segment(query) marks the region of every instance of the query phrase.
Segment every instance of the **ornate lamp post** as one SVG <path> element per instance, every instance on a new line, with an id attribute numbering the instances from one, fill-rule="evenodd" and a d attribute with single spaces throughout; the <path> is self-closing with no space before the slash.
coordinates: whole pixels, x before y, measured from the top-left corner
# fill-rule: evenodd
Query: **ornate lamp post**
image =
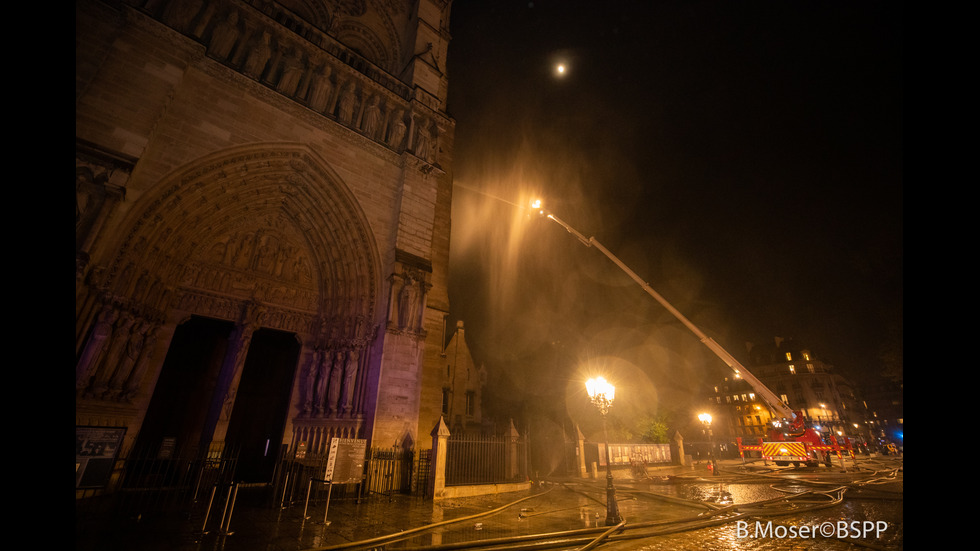
<path id="1" fill-rule="evenodd" d="M 592 402 L 599 410 L 602 417 L 605 445 L 606 462 L 607 496 L 607 515 L 605 523 L 608 526 L 613 526 L 622 522 L 616 499 L 611 470 L 611 463 L 606 422 L 606 417 L 615 395 L 615 387 L 602 377 L 597 377 L 586 381 L 587 392 Z"/>
<path id="2" fill-rule="evenodd" d="M 700 420 L 709 439 L 709 457 L 713 475 L 718 475 L 714 446 L 713 435 L 711 428 L 712 416 L 707 413 L 702 413 L 698 415 L 699 422 Z"/>

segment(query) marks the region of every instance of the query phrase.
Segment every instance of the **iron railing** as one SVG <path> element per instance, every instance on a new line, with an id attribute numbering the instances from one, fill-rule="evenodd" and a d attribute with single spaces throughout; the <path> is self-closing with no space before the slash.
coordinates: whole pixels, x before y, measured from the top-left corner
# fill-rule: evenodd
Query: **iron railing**
<path id="1" fill-rule="evenodd" d="M 227 487 L 233 483 L 238 461 L 238 448 L 222 447 L 210 448 L 205 454 L 194 450 L 176 450 L 163 456 L 158 451 L 134 450 L 125 457 L 117 458 L 112 479 L 105 487 L 84 489 L 76 491 L 76 520 L 81 523 L 91 518 L 105 523 L 124 516 L 136 518 L 169 513 L 177 510 L 188 511 L 195 509 L 197 504 L 206 503 L 214 488 Z"/>
<path id="2" fill-rule="evenodd" d="M 447 440 L 446 469 L 446 486 L 502 483 L 527 480 L 528 472 L 526 439 L 519 437 L 463 434 L 450 436 Z"/>
<path id="3" fill-rule="evenodd" d="M 429 481 L 429 450 L 416 450 L 397 448 L 374 448 L 369 451 L 366 460 L 364 482 L 360 485 L 336 485 L 331 491 L 331 499 L 390 497 L 395 494 L 424 494 Z M 327 488 L 324 479 L 329 455 L 325 454 L 308 454 L 298 459 L 287 454 L 280 458 L 272 482 L 275 505 L 286 507 L 309 499 L 313 504 L 325 499 Z"/>

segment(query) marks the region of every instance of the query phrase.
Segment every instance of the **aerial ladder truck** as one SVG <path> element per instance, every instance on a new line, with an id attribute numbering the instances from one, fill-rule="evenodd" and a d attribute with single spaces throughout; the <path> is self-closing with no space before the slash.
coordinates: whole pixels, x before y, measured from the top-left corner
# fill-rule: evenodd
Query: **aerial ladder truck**
<path id="1" fill-rule="evenodd" d="M 755 444 L 743 443 L 742 438 L 737 438 L 740 456 L 744 459 L 746 451 L 758 451 L 764 460 L 774 462 L 777 466 L 794 465 L 818 466 L 822 462 L 829 467 L 832 463 L 831 455 L 836 454 L 841 461 L 845 452 L 853 457 L 853 450 L 847 438 L 843 436 L 840 441 L 832 433 L 828 437 L 829 442 L 825 442 L 821 434 L 809 426 L 802 412 L 793 410 L 719 344 L 705 334 L 631 269 L 593 237 L 586 237 L 553 214 L 541 208 L 540 201 L 534 201 L 531 206 L 543 216 L 556 222 L 588 248 L 594 247 L 615 264 L 699 338 L 701 342 L 733 370 L 736 377 L 745 380 L 774 414 L 773 421 L 768 425 L 766 438 L 759 438 Z"/>

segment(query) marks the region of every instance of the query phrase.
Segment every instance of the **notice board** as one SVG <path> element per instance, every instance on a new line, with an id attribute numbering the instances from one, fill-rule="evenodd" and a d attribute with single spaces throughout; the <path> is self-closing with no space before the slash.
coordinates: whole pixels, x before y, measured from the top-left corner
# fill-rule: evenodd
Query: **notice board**
<path id="1" fill-rule="evenodd" d="M 100 488 L 105 486 L 109 481 L 126 429 L 121 427 L 76 426 L 76 489 L 87 488 Z"/>
<path id="2" fill-rule="evenodd" d="M 324 479 L 335 484 L 343 484 L 360 483 L 364 475 L 366 448 L 367 441 L 363 439 L 353 439 L 333 438 L 331 441 L 326 471 Z"/>

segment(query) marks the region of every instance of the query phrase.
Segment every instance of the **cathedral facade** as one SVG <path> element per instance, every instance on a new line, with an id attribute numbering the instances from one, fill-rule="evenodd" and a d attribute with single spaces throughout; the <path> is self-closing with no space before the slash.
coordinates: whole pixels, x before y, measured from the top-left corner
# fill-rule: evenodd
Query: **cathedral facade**
<path id="1" fill-rule="evenodd" d="M 322 451 L 333 437 L 368 439 L 371 446 L 423 446 L 442 409 L 443 333 L 448 312 L 448 275 L 454 122 L 446 111 L 450 0 L 78 0 L 76 10 L 76 427 L 119 429 L 122 455 L 137 449 L 189 454 L 233 444 L 246 459 L 286 450 Z M 270 468 L 258 462 L 252 472 L 260 480 Z"/>

